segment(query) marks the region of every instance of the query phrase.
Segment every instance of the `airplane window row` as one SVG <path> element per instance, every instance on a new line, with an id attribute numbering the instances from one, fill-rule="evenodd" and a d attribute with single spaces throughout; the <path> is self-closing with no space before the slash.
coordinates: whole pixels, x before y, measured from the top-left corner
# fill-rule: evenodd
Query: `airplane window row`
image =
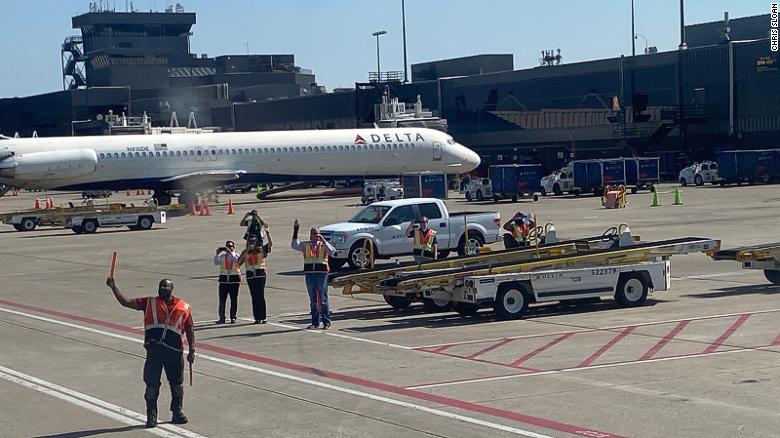
<path id="1" fill-rule="evenodd" d="M 412 143 L 402 143 L 398 144 L 362 144 L 355 145 L 287 147 L 222 149 L 210 148 L 194 150 L 176 151 L 153 151 L 110 153 L 99 153 L 99 159 L 117 159 L 150 158 L 161 157 L 165 158 L 186 157 L 201 157 L 205 154 L 215 156 L 220 155 L 238 155 L 292 153 L 321 152 L 349 152 L 381 150 L 402 150 L 417 149 L 416 145 Z"/>

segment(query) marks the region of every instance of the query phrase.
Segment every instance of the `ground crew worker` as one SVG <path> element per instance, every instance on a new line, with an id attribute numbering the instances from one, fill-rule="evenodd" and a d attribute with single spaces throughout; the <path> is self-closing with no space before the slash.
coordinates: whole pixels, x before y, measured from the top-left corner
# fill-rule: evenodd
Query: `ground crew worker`
<path id="1" fill-rule="evenodd" d="M 503 239 L 505 248 L 509 249 L 527 246 L 531 243 L 529 241 L 531 230 L 535 228 L 536 225 L 533 213 L 525 214 L 521 212 L 517 212 L 512 218 L 503 225 L 503 229 L 509 232 L 509 234 L 504 234 Z"/>
<path id="2" fill-rule="evenodd" d="M 224 324 L 226 319 L 225 310 L 226 302 L 229 295 L 230 299 L 230 321 L 233 325 L 236 321 L 239 288 L 241 281 L 239 268 L 238 255 L 235 250 L 235 245 L 233 241 L 227 240 L 224 247 L 217 248 L 213 263 L 220 266 L 220 272 L 218 281 L 219 285 L 219 301 L 218 312 L 219 318 L 215 324 Z"/>
<path id="3" fill-rule="evenodd" d="M 113 278 L 108 278 L 105 283 L 112 291 L 117 301 L 123 306 L 131 309 L 144 311 L 144 346 L 146 350 L 146 358 L 144 366 L 143 377 L 146 387 L 144 397 L 146 402 L 147 414 L 146 428 L 151 428 L 157 426 L 157 402 L 163 368 L 169 381 L 172 397 L 170 407 L 172 414 L 172 424 L 187 424 L 188 418 L 182 413 L 183 399 L 183 373 L 184 369 L 183 352 L 183 335 L 186 334 L 189 350 L 187 361 L 192 364 L 195 358 L 195 339 L 190 305 L 180 298 L 173 296 L 173 284 L 171 280 L 165 279 L 161 280 L 158 286 L 158 296 L 129 299 L 119 290 Z"/>
<path id="4" fill-rule="evenodd" d="M 436 236 L 436 232 L 428 227 L 428 218 L 424 216 L 419 219 L 410 223 L 405 233 L 406 237 L 413 237 L 413 254 L 416 263 L 421 263 L 437 259 L 438 247 Z"/>
<path id="5" fill-rule="evenodd" d="M 324 329 L 330 328 L 331 324 L 328 300 L 328 277 L 329 267 L 328 262 L 329 256 L 335 257 L 337 252 L 333 246 L 323 238 L 318 229 L 313 227 L 310 230 L 310 240 L 305 242 L 298 241 L 299 223 L 297 219 L 294 221 L 291 248 L 303 253 L 304 259 L 303 270 L 305 274 L 305 282 L 310 301 L 311 323 L 307 328 L 312 329 L 318 328 L 321 317 Z"/>
<path id="6" fill-rule="evenodd" d="M 257 210 L 252 210 L 246 214 L 239 225 L 247 227 L 244 237 L 244 240 L 248 240 L 249 236 L 256 236 L 259 246 L 263 247 L 266 256 L 271 252 L 271 248 L 273 244 L 268 223 L 258 216 Z"/>
<path id="7" fill-rule="evenodd" d="M 258 239 L 254 236 L 250 236 L 247 242 L 247 247 L 242 252 L 238 259 L 239 264 L 243 265 L 252 300 L 252 308 L 255 324 L 266 324 L 266 303 L 264 293 L 266 282 L 266 258 L 263 249 L 258 244 Z"/>

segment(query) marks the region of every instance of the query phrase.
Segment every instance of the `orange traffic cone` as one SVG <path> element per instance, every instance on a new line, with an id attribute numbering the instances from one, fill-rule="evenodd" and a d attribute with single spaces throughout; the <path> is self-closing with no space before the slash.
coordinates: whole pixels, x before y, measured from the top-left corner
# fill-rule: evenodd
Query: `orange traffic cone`
<path id="1" fill-rule="evenodd" d="M 196 216 L 197 214 L 195 205 L 194 201 L 190 203 L 190 213 L 192 216 Z"/>
<path id="2" fill-rule="evenodd" d="M 142 193 L 139 192 L 141 191 L 137 189 L 136 192 L 136 196 L 138 196 Z"/>
<path id="3" fill-rule="evenodd" d="M 50 197 L 46 197 L 45 200 L 45 209 L 51 209 L 53 206 L 53 202 L 51 198 Z"/>
<path id="4" fill-rule="evenodd" d="M 36 209 L 40 209 L 41 207 L 40 200 L 39 198 L 35 198 L 34 208 Z"/>
<path id="5" fill-rule="evenodd" d="M 140 190 L 140 195 L 143 196 L 145 196 L 145 190 L 143 189 Z"/>
<path id="6" fill-rule="evenodd" d="M 12 196 L 18 196 L 19 190 L 19 189 L 15 187 L 13 188 L 12 189 Z"/>
<path id="7" fill-rule="evenodd" d="M 206 214 L 207 216 L 211 216 L 212 215 L 210 207 L 209 200 L 206 200 L 205 205 L 206 210 Z"/>
<path id="8" fill-rule="evenodd" d="M 227 213 L 228 215 L 232 215 L 235 214 L 233 203 L 231 198 L 229 198 L 228 203 L 227 209 Z"/>
<path id="9" fill-rule="evenodd" d="M 199 211 L 200 209 L 199 214 L 201 216 L 206 216 L 206 209 L 204 201 L 201 198 Z"/>

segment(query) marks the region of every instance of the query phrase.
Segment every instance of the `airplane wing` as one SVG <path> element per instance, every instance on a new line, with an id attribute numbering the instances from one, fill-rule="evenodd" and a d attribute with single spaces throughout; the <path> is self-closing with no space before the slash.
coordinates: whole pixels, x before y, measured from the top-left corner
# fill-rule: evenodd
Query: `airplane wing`
<path id="1" fill-rule="evenodd" d="M 162 183 L 167 183 L 176 185 L 191 189 L 196 189 L 202 187 L 212 187 L 228 181 L 236 180 L 242 175 L 248 173 L 244 170 L 225 169 L 223 170 L 211 170 L 195 172 L 174 176 L 161 180 Z"/>

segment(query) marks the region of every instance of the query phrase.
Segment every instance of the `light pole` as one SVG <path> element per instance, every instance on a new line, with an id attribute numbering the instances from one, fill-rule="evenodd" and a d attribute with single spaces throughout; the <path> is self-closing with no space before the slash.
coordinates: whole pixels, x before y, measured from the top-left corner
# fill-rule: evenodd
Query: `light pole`
<path id="1" fill-rule="evenodd" d="M 645 45 L 644 53 L 647 54 L 648 46 L 648 41 L 646 37 L 642 34 L 637 33 L 636 35 L 635 33 L 635 39 L 639 37 L 642 37 L 644 41 Z"/>
<path id="2" fill-rule="evenodd" d="M 382 35 L 387 34 L 387 31 L 382 30 L 372 33 L 372 36 L 376 37 L 377 62 L 377 80 L 380 84 L 381 83 L 381 79 L 380 58 L 379 37 Z"/>
<path id="3" fill-rule="evenodd" d="M 403 41 L 404 63 L 404 83 L 408 83 L 408 77 L 407 58 L 406 35 L 406 31 L 405 8 L 405 0 L 401 0 L 402 10 L 402 23 Z"/>
<path id="4" fill-rule="evenodd" d="M 635 41 L 636 37 L 635 28 L 635 23 L 634 4 L 634 0 L 631 0 L 631 21 L 632 43 L 632 64 L 633 62 L 633 58 L 635 55 Z"/>

